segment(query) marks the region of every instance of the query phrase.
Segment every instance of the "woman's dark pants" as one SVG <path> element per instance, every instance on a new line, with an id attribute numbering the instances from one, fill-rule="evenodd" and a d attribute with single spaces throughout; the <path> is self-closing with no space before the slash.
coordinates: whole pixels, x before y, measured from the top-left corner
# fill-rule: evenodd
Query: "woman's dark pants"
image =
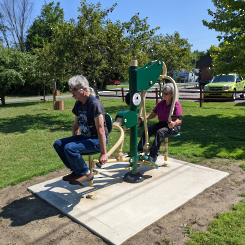
<path id="1" fill-rule="evenodd" d="M 180 130 L 181 127 L 180 126 L 176 126 L 172 129 L 170 129 L 168 128 L 168 124 L 165 122 L 159 122 L 149 127 L 148 130 L 149 140 L 151 136 L 155 135 L 155 138 L 153 143 L 151 147 L 150 154 L 151 157 L 155 158 L 158 156 L 158 152 L 160 148 L 162 141 L 167 137 L 173 136 L 178 134 Z M 139 142 L 138 147 L 138 151 L 142 152 L 143 151 L 143 147 L 145 143 L 145 132 L 144 132 Z"/>

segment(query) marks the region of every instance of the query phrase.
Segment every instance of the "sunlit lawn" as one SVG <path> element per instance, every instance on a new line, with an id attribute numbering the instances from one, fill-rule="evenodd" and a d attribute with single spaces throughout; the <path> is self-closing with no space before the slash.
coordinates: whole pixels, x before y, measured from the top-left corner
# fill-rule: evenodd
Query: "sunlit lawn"
<path id="1" fill-rule="evenodd" d="M 64 99 L 65 109 L 64 111 L 53 110 L 53 104 L 51 100 L 46 103 L 39 101 L 13 103 L 9 103 L 4 107 L 0 106 L 0 165 L 1 169 L 0 176 L 0 188 L 4 187 L 10 184 L 15 184 L 37 175 L 44 174 L 62 167 L 63 165 L 56 154 L 52 146 L 54 141 L 59 138 L 67 137 L 71 135 L 71 126 L 74 120 L 74 116 L 71 111 L 75 101 L 71 98 Z M 244 137 L 245 133 L 244 124 L 245 108 L 243 103 L 204 103 L 203 108 L 200 108 L 198 103 L 192 102 L 181 102 L 184 116 L 182 125 L 181 136 L 169 139 L 169 155 L 181 159 L 187 159 L 191 162 L 195 162 L 196 157 L 203 158 L 211 158 L 216 157 L 234 159 L 245 159 L 245 150 Z M 121 99 L 115 99 L 101 98 L 106 110 L 114 119 L 118 111 L 130 109 Z M 114 129 L 110 135 L 109 149 L 114 145 L 119 136 L 118 132 Z M 129 152 L 129 130 L 127 130 L 123 151 Z M 150 113 L 155 104 L 154 100 L 147 100 L 146 105 L 147 113 Z M 143 127 L 138 127 L 138 140 L 143 131 Z M 149 122 L 149 125 L 157 121 L 157 118 Z"/>

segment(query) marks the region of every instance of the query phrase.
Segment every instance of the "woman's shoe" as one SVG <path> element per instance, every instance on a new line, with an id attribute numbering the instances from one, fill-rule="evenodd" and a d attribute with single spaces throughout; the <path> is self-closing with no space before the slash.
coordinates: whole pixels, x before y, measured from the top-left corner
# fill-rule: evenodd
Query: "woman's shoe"
<path id="1" fill-rule="evenodd" d="M 153 156 L 149 155 L 149 159 L 155 163 L 157 160 L 157 156 Z"/>

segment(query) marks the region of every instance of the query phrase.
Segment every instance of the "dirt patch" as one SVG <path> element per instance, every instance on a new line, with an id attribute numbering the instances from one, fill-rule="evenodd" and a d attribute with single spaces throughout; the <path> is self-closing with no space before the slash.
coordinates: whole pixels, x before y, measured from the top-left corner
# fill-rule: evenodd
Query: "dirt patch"
<path id="1" fill-rule="evenodd" d="M 74 244 L 109 244 L 84 227 L 64 215 L 58 210 L 36 196 L 27 191 L 27 187 L 67 174 L 67 169 L 63 169 L 44 176 L 39 176 L 14 186 L 10 186 L 0 191 L 0 244 L 16 244 L 20 245 L 25 244 L 57 244 L 61 245 Z M 190 227 L 196 230 L 200 230 L 207 231 L 208 225 L 214 218 L 216 214 L 232 210 L 233 206 L 238 203 L 243 199 L 240 194 L 245 192 L 244 171 L 238 166 L 243 162 L 230 162 L 229 160 L 213 159 L 202 165 L 229 172 L 229 176 L 206 190 L 185 204 L 169 214 L 161 218 L 157 221 L 123 243 L 123 245 L 144 244 L 168 244 L 163 241 L 170 241 L 174 244 L 181 245 L 185 243 L 188 239 L 186 232 L 186 227 Z"/>

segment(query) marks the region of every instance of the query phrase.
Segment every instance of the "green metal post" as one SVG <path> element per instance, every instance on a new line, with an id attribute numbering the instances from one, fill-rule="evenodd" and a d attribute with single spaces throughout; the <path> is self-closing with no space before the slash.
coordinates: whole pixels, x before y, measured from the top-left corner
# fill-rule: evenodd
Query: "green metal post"
<path id="1" fill-rule="evenodd" d="M 137 63 L 138 62 L 135 61 L 131 62 L 129 70 L 129 80 L 130 100 L 130 110 L 135 112 L 136 114 L 137 112 L 137 108 L 132 102 L 132 98 L 134 94 L 137 90 Z M 136 121 L 136 125 L 130 128 L 130 155 L 131 157 L 134 156 L 130 161 L 131 161 L 130 164 L 132 167 L 131 174 L 136 174 L 137 172 L 137 123 Z"/>

